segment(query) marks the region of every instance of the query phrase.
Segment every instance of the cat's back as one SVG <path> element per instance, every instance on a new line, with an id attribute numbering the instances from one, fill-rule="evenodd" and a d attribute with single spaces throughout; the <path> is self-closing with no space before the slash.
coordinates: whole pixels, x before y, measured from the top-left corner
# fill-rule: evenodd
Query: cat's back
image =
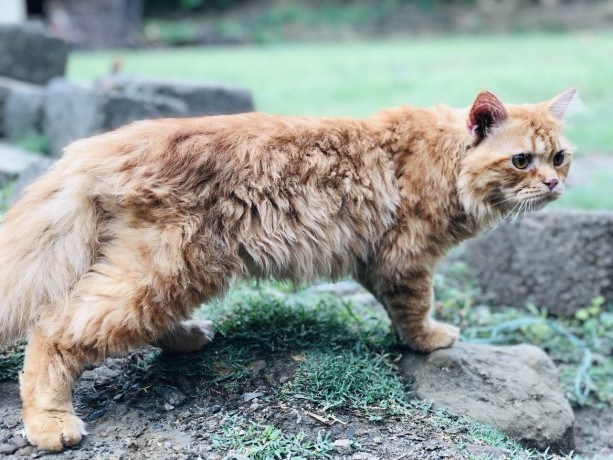
<path id="1" fill-rule="evenodd" d="M 356 256 L 364 257 L 375 242 L 392 224 L 399 201 L 393 166 L 390 158 L 359 120 L 347 118 L 280 117 L 252 113 L 239 115 L 138 122 L 108 134 L 72 144 L 64 161 L 73 170 L 78 164 L 91 178 L 91 195 L 107 213 L 126 216 L 138 226 L 188 225 L 223 241 L 224 252 L 239 254 L 248 266 L 258 266 L 258 274 L 285 273 L 297 280 L 346 275 Z"/>

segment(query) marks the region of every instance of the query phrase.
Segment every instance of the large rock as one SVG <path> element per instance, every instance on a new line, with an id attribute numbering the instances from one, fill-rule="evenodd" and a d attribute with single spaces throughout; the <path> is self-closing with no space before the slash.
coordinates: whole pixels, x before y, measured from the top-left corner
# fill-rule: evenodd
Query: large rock
<path id="1" fill-rule="evenodd" d="M 0 25 L 0 75 L 37 84 L 44 84 L 53 78 L 64 74 L 70 48 L 68 43 L 61 39 L 50 34 L 41 23 L 28 23 L 16 25 Z"/>
<path id="2" fill-rule="evenodd" d="M 136 120 L 167 117 L 179 117 L 188 115 L 187 106 L 181 101 L 163 96 L 149 97 L 124 94 L 114 90 L 104 91 L 99 88 L 92 88 L 59 79 L 52 82 L 48 87 L 44 96 L 43 109 L 43 122 L 44 132 L 48 139 L 51 155 L 60 156 L 64 147 L 75 140 L 108 131 Z"/>
<path id="3" fill-rule="evenodd" d="M 427 355 L 406 354 L 400 363 L 401 373 L 413 382 L 411 386 L 417 397 L 458 414 L 463 414 L 477 421 L 494 426 L 526 446 L 543 450 L 549 447 L 553 452 L 568 452 L 574 448 L 573 427 L 574 416 L 571 408 L 558 381 L 557 371 L 548 356 L 541 349 L 528 345 L 500 347 L 460 343 L 449 349 L 438 350 Z"/>
<path id="4" fill-rule="evenodd" d="M 7 96 L 3 109 L 4 134 L 9 142 L 17 142 L 23 139 L 31 133 L 37 133 L 41 131 L 43 91 L 42 87 L 35 85 L 22 85 L 24 86 L 14 88 Z"/>
<path id="5" fill-rule="evenodd" d="M 17 178 L 25 170 L 34 163 L 38 162 L 41 158 L 41 156 L 36 154 L 4 143 L 0 143 L 0 188 L 3 188 L 10 181 Z"/>
<path id="6" fill-rule="evenodd" d="M 111 130 L 136 120 L 172 117 L 184 117 L 204 115 L 229 114 L 253 110 L 252 100 L 249 91 L 241 88 L 213 85 L 203 85 L 167 80 L 154 80 L 139 78 L 129 78 L 123 79 L 118 77 L 100 80 L 93 88 L 76 84 L 63 79 L 54 80 L 48 87 L 45 93 L 43 107 L 43 121 L 44 131 L 49 140 L 50 151 L 52 155 L 59 156 L 65 146 L 74 140 Z"/>
<path id="7" fill-rule="evenodd" d="M 249 112 L 254 110 L 253 100 L 250 91 L 244 88 L 236 86 L 194 82 L 181 80 L 174 80 L 125 75 L 119 75 L 99 80 L 98 85 L 110 87 L 129 95 L 145 97 L 163 96 L 178 99 L 187 104 L 190 116 L 230 114 Z"/>
<path id="8" fill-rule="evenodd" d="M 26 94 L 38 93 L 41 94 L 42 88 L 39 86 L 27 83 L 10 78 L 0 76 L 0 137 L 5 136 L 5 126 L 6 122 L 5 107 L 11 95 L 15 93 Z"/>
<path id="9" fill-rule="evenodd" d="M 461 258 L 470 268 L 482 292 L 480 300 L 492 305 L 523 306 L 529 301 L 540 308 L 545 307 L 550 313 L 558 315 L 573 315 L 576 310 L 588 305 L 595 296 L 603 296 L 609 301 L 613 300 L 613 212 L 566 211 L 537 213 L 514 223 L 502 224 L 496 229 L 466 243 Z"/>
<path id="10" fill-rule="evenodd" d="M 15 182 L 12 194 L 8 200 L 8 205 L 13 205 L 21 196 L 25 188 L 35 181 L 50 169 L 54 165 L 56 160 L 45 157 L 37 157 L 37 159 L 28 163 L 20 173 Z"/>

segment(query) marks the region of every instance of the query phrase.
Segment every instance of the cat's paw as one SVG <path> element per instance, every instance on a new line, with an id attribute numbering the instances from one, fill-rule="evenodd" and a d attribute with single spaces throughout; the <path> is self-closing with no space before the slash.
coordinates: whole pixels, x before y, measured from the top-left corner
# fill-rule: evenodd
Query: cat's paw
<path id="1" fill-rule="evenodd" d="M 459 338 L 459 330 L 457 327 L 444 323 L 442 323 L 431 320 L 427 328 L 422 329 L 418 334 L 414 334 L 406 341 L 409 347 L 417 351 L 423 352 L 427 353 L 438 349 L 451 347 Z"/>
<path id="2" fill-rule="evenodd" d="M 60 451 L 64 448 L 76 445 L 80 443 L 83 436 L 87 434 L 83 421 L 71 413 L 65 412 L 59 412 L 41 411 L 24 416 L 25 433 L 28 440 L 33 445 L 45 450 L 54 451 Z"/>
<path id="3" fill-rule="evenodd" d="M 212 342 L 214 335 L 213 325 L 211 321 L 189 320 L 180 323 L 179 327 L 169 332 L 155 344 L 165 352 L 170 353 L 189 353 L 198 351 L 206 345 Z"/>
<path id="4" fill-rule="evenodd" d="M 190 348 L 189 352 L 193 351 L 197 351 L 213 341 L 214 337 L 213 323 L 210 321 L 191 320 L 189 321 L 181 322 L 186 331 L 184 338 L 184 345 L 186 348 Z"/>

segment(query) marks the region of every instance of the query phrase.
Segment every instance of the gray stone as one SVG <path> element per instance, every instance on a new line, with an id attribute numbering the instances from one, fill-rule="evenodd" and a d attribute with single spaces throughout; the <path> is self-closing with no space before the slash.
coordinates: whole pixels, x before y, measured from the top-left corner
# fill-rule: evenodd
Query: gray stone
<path id="1" fill-rule="evenodd" d="M 137 120 L 162 118 L 171 117 L 184 117 L 188 115 L 187 105 L 182 101 L 167 97 L 159 96 L 127 95 L 117 91 L 106 93 L 98 93 L 98 99 L 99 109 L 102 116 L 99 132 L 112 130 Z"/>
<path id="2" fill-rule="evenodd" d="M 19 447 L 13 444 L 0 444 L 0 455 L 11 455 L 15 453 L 19 448 Z"/>
<path id="3" fill-rule="evenodd" d="M 21 140 L 31 133 L 41 132 L 43 91 L 42 87 L 34 85 L 25 85 L 11 91 L 7 96 L 3 109 L 2 118 L 4 122 L 4 136 L 11 142 L 16 142 Z"/>
<path id="4" fill-rule="evenodd" d="M 177 389 L 172 387 L 162 386 L 157 386 L 159 387 L 154 387 L 154 391 L 159 395 L 163 397 L 170 406 L 176 407 L 180 406 L 186 401 L 186 397 L 181 391 Z"/>
<path id="5" fill-rule="evenodd" d="M 70 143 L 75 140 L 112 130 L 136 120 L 187 116 L 188 112 L 186 104 L 182 101 L 168 97 L 160 96 L 149 97 L 124 94 L 115 90 L 103 91 L 101 87 L 91 88 L 61 79 L 56 79 L 48 86 L 43 99 L 43 123 L 44 133 L 48 137 L 50 151 L 53 156 L 60 156 L 64 148 Z"/>
<path id="6" fill-rule="evenodd" d="M 551 314 L 572 316 L 577 309 L 588 306 L 594 297 L 603 296 L 609 301 L 613 300 L 613 212 L 557 211 L 537 213 L 514 223 L 502 224 L 496 229 L 466 243 L 460 257 L 470 268 L 482 292 L 480 300 L 489 304 L 522 307 L 529 301 L 540 308 L 546 308 Z"/>
<path id="7" fill-rule="evenodd" d="M 0 25 L 0 75 L 37 84 L 44 84 L 54 77 L 64 75 L 70 46 L 67 42 L 50 34 L 42 24 L 36 23 L 28 23 L 16 25 Z"/>
<path id="8" fill-rule="evenodd" d="M 341 439 L 334 441 L 333 445 L 341 455 L 347 455 L 351 454 L 353 450 L 352 447 L 351 441 L 348 439 Z"/>
<path id="9" fill-rule="evenodd" d="M 10 78 L 0 76 L 0 137 L 5 136 L 4 108 L 9 97 L 13 92 L 23 92 L 27 93 L 41 88 L 39 86 L 17 80 Z"/>
<path id="10" fill-rule="evenodd" d="M 0 188 L 5 186 L 7 182 L 16 178 L 30 165 L 40 160 L 41 156 L 36 154 L 4 143 L 0 143 Z"/>
<path id="11" fill-rule="evenodd" d="M 69 82 L 63 79 L 56 79 L 47 86 L 43 99 L 43 130 L 48 139 L 50 152 L 55 156 L 60 156 L 64 147 L 74 140 L 93 135 L 101 130 L 103 116 L 98 110 L 98 96 L 94 90 L 86 86 Z"/>
<path id="12" fill-rule="evenodd" d="M 528 345 L 500 347 L 460 343 L 448 349 L 437 350 L 427 355 L 407 353 L 399 363 L 402 374 L 412 382 L 411 388 L 417 397 L 458 414 L 463 414 L 477 421 L 493 426 L 526 446 L 543 450 L 549 447 L 551 452 L 568 452 L 574 448 L 573 427 L 574 416 L 571 408 L 558 381 L 557 371 L 549 357 L 541 349 Z"/>
<path id="13" fill-rule="evenodd" d="M 188 106 L 188 116 L 194 116 L 228 114 L 233 114 L 253 111 L 254 107 L 251 92 L 245 88 L 229 85 L 193 82 L 181 80 L 152 78 L 126 75 L 118 75 L 98 80 L 97 86 L 103 88 L 111 88 L 122 93 L 136 97 L 154 98 L 159 96 L 172 98 L 183 101 Z"/>
<path id="14" fill-rule="evenodd" d="M 12 196 L 9 200 L 9 204 L 14 204 L 19 198 L 27 187 L 41 176 L 52 167 L 55 162 L 55 160 L 48 158 L 37 156 L 37 159 L 26 166 L 16 179 Z"/>

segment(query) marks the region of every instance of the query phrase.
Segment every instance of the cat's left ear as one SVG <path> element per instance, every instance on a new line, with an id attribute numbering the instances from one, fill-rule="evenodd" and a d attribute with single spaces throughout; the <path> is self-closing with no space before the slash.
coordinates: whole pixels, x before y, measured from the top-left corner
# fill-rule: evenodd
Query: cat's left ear
<path id="1" fill-rule="evenodd" d="M 488 134 L 491 128 L 501 123 L 508 118 L 508 112 L 503 103 L 492 93 L 486 91 L 480 93 L 471 107 L 467 123 L 468 132 L 475 138 L 476 143 L 481 142 Z"/>
<path id="2" fill-rule="evenodd" d="M 549 101 L 547 107 L 550 114 L 560 121 L 561 121 L 567 117 L 570 111 L 571 107 L 581 103 L 578 98 L 577 89 L 575 88 L 570 88 Z"/>

